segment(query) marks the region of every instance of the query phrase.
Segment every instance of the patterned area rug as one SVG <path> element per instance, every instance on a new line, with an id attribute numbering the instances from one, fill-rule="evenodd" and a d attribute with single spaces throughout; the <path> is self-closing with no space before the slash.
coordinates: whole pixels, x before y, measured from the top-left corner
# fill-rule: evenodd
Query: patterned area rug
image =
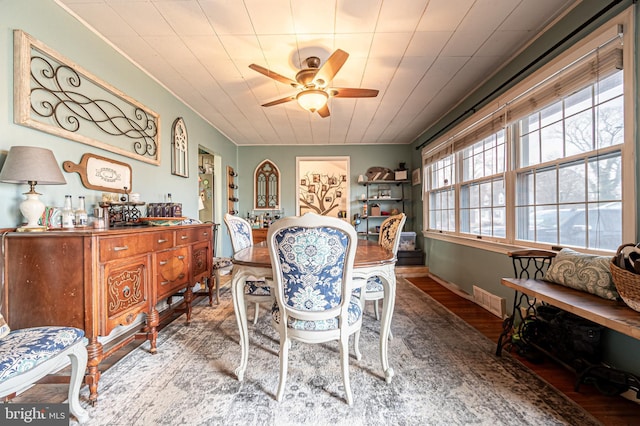
<path id="1" fill-rule="evenodd" d="M 158 337 L 158 353 L 150 356 L 147 343 L 130 353 L 102 375 L 99 385 L 99 399 L 96 407 L 87 407 L 91 417 L 90 425 L 350 425 L 584 425 L 599 424 L 594 418 L 507 354 L 500 358 L 494 356 L 495 345 L 467 324 L 406 280 L 399 278 L 396 307 L 392 327 L 394 337 L 389 346 L 390 363 L 396 374 L 390 385 L 385 382 L 379 359 L 379 323 L 374 319 L 372 305 L 367 306 L 361 339 L 362 361 L 356 361 L 351 344 L 350 375 L 354 399 L 352 408 L 346 404 L 339 366 L 337 342 L 312 345 L 295 342 L 290 352 L 288 379 L 284 400 L 279 404 L 275 399 L 278 382 L 278 338 L 264 309 L 257 325 L 249 325 L 251 351 L 244 382 L 239 382 L 233 372 L 240 358 L 237 327 L 229 291 L 224 291 L 220 306 L 209 307 L 204 304 L 195 306 L 192 324 L 186 327 L 182 317 L 161 331 Z M 84 388 L 81 396 L 86 407 L 89 392 Z"/>

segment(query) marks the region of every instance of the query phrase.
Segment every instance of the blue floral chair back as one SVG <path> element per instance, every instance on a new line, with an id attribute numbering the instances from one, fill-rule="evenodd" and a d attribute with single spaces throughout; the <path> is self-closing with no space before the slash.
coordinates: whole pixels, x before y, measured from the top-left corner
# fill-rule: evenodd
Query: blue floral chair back
<path id="1" fill-rule="evenodd" d="M 226 213 L 224 217 L 224 221 L 227 227 L 231 241 L 233 252 L 235 253 L 253 245 L 252 228 L 248 221 L 240 217 Z M 254 324 L 257 323 L 259 316 L 259 304 L 264 302 L 271 304 L 273 300 L 270 287 L 265 281 L 265 277 L 254 277 L 245 281 L 244 290 L 245 298 L 247 301 L 255 304 L 254 318 Z"/>
<path id="2" fill-rule="evenodd" d="M 226 213 L 224 217 L 224 221 L 227 226 L 232 245 L 233 252 L 235 253 L 252 245 L 253 243 L 252 231 L 251 226 L 248 221 L 240 217 Z"/>
<path id="3" fill-rule="evenodd" d="M 357 233 L 349 223 L 340 219 L 309 213 L 301 217 L 292 217 L 279 220 L 268 230 L 267 241 L 271 258 L 276 302 L 272 311 L 273 324 L 280 334 L 280 382 L 277 395 L 278 402 L 282 397 L 285 389 L 288 353 L 291 339 L 311 343 L 316 343 L 336 340 L 340 342 L 341 363 L 348 404 L 352 404 L 352 393 L 349 385 L 348 362 L 348 340 L 350 335 L 356 333 L 356 358 L 361 358 L 357 345 L 362 318 L 362 313 L 358 298 L 352 297 L 353 287 L 352 275 L 357 243 Z"/>

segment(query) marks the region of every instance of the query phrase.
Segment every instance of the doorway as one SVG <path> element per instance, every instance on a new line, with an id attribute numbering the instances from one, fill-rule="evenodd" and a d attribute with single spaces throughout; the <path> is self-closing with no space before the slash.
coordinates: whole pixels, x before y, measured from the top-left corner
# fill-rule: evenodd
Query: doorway
<path id="1" fill-rule="evenodd" d="M 199 177 L 198 182 L 198 218 L 201 222 L 219 224 L 222 217 L 222 176 L 220 172 L 222 163 L 220 156 L 210 152 L 205 148 L 199 145 L 198 154 Z M 220 248 L 220 239 L 216 237 L 216 247 L 213 248 L 214 253 L 218 253 Z"/>

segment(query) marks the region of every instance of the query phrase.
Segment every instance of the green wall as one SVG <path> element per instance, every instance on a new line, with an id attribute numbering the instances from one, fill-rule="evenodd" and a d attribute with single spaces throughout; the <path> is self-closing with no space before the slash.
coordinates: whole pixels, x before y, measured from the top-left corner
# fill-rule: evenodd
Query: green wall
<path id="1" fill-rule="evenodd" d="M 184 216 L 197 217 L 198 172 L 197 151 L 198 145 L 204 146 L 211 152 L 221 156 L 223 165 L 236 166 L 237 150 L 234 144 L 165 89 L 112 48 L 51 0 L 0 0 L 0 99 L 4 100 L 0 105 L 0 166 L 4 163 L 9 147 L 16 145 L 26 145 L 52 148 L 58 163 L 69 160 L 77 164 L 84 153 L 92 153 L 130 164 L 132 168 L 133 191 L 141 194 L 141 200 L 148 202 L 161 202 L 165 193 L 171 193 L 174 201 L 183 203 Z M 156 166 L 33 129 L 14 124 L 13 119 L 13 29 L 21 29 L 103 80 L 154 111 L 160 114 L 161 164 Z M 71 194 L 76 204 L 78 195 L 86 195 L 88 209 L 93 207 L 101 199 L 101 192 L 87 189 L 82 185 L 78 173 L 64 173 L 67 185 L 38 186 L 42 201 L 51 206 L 62 206 L 65 194 Z M 189 139 L 189 179 L 171 175 L 170 147 L 172 123 L 178 117 L 183 117 L 187 127 Z M 17 207 L 28 187 L 24 185 L 0 183 L 0 227 L 14 227 L 23 220 Z"/>

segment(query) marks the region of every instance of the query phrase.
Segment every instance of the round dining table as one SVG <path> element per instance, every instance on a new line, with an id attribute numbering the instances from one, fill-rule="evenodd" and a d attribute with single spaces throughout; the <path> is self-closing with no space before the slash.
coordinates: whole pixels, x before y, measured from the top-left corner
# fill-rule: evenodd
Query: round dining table
<path id="1" fill-rule="evenodd" d="M 380 358 L 386 382 L 390 382 L 394 374 L 393 369 L 389 366 L 388 355 L 388 344 L 390 332 L 390 325 L 395 303 L 396 280 L 395 275 L 396 258 L 393 252 L 386 250 L 375 242 L 369 240 L 359 239 L 354 264 L 353 279 L 367 279 L 373 276 L 379 276 L 383 284 L 384 292 L 380 332 Z M 234 370 L 238 380 L 242 381 L 248 364 L 249 342 L 246 304 L 244 296 L 244 284 L 247 279 L 257 279 L 266 278 L 270 282 L 272 274 L 270 255 L 266 242 L 260 242 L 235 253 L 232 259 L 233 267 L 231 286 L 233 303 L 239 330 L 241 351 L 241 365 Z"/>

